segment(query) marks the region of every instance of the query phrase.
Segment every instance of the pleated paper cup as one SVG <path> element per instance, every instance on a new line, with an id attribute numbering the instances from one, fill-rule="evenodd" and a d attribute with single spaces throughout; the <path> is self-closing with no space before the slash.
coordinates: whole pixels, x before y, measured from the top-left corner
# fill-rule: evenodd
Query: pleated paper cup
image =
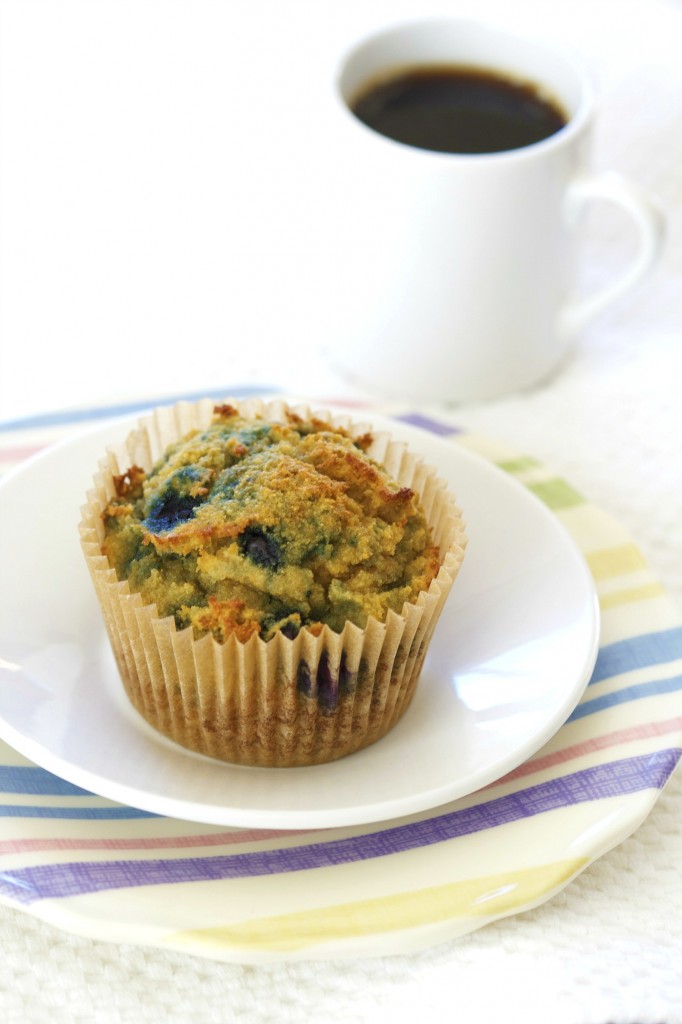
<path id="1" fill-rule="evenodd" d="M 214 758 L 245 765 L 288 767 L 324 763 L 349 754 L 379 740 L 399 721 L 412 700 L 433 631 L 463 559 L 466 542 L 460 511 L 441 477 L 403 444 L 365 424 L 353 425 L 348 418 L 317 411 L 311 414 L 358 437 L 370 433 L 373 439 L 368 454 L 383 465 L 395 481 L 416 491 L 442 558 L 438 575 L 414 602 L 406 602 L 400 614 L 389 612 L 385 623 L 371 617 L 363 630 L 348 621 L 340 634 L 325 626 L 317 636 L 304 627 L 293 640 L 279 633 L 266 642 L 254 634 L 245 643 L 232 636 L 222 644 L 210 635 L 196 640 L 191 627 L 178 631 L 173 616 L 160 618 L 156 605 L 147 603 L 116 575 L 102 551 L 104 510 L 116 494 L 115 479 L 136 464 L 149 472 L 169 444 L 209 425 L 216 402 L 206 399 L 158 409 L 142 419 L 121 444 L 107 448 L 82 511 L 81 542 L 123 685 L 132 704 L 149 724 L 182 746 Z M 288 411 L 309 419 L 310 409 L 284 403 L 229 400 L 242 416 L 284 421 Z"/>

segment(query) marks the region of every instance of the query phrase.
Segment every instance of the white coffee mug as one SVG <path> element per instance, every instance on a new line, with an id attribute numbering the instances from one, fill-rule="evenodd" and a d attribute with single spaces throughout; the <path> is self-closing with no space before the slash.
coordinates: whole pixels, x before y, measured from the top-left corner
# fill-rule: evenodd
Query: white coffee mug
<path id="1" fill-rule="evenodd" d="M 339 174 L 343 183 L 335 198 L 336 245 L 344 255 L 343 282 L 333 314 L 328 359 L 346 376 L 366 388 L 400 398 L 459 402 L 491 398 L 529 387 L 547 377 L 560 364 L 579 328 L 643 277 L 658 257 L 663 237 L 662 215 L 634 185 L 614 174 L 590 175 L 586 164 L 595 103 L 590 81 L 584 70 L 562 52 L 480 23 L 438 18 L 391 27 L 360 42 L 343 61 L 336 84 Z M 432 151 L 394 141 L 367 127 L 350 109 L 362 87 L 388 72 L 436 64 L 475 66 L 539 86 L 558 101 L 568 122 L 550 137 L 522 148 L 485 154 L 455 154 Z M 615 282 L 591 297 L 575 299 L 578 222 L 587 205 L 597 200 L 617 205 L 634 221 L 639 242 L 635 259 Z"/>

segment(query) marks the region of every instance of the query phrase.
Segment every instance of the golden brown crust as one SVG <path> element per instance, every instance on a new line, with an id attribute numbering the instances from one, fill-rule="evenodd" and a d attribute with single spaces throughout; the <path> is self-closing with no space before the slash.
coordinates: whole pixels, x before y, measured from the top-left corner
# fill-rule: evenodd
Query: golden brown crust
<path id="1" fill-rule="evenodd" d="M 223 418 L 228 419 L 238 415 L 239 413 L 238 409 L 234 406 L 228 403 L 214 405 L 214 415 L 219 418 Z"/>
<path id="2" fill-rule="evenodd" d="M 119 498 L 136 498 L 141 496 L 143 483 L 146 476 L 145 471 L 137 465 L 133 465 L 124 473 L 113 477 L 116 494 Z"/>

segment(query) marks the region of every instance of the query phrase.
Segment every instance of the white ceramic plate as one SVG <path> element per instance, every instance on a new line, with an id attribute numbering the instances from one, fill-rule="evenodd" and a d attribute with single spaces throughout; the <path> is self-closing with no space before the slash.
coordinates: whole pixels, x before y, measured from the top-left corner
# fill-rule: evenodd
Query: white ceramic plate
<path id="1" fill-rule="evenodd" d="M 329 765 L 297 769 L 261 769 L 227 765 L 188 752 L 155 733 L 132 709 L 123 693 L 79 547 L 76 525 L 82 500 L 104 446 L 130 429 L 130 419 L 106 425 L 54 447 L 6 477 L 0 488 L 0 558 L 6 582 L 0 593 L 0 736 L 33 761 L 70 782 L 117 801 L 167 816 L 221 825 L 293 829 L 331 827 L 383 820 L 435 807 L 481 788 L 524 761 L 553 735 L 577 704 L 590 676 L 598 650 L 599 618 L 594 583 L 574 542 L 552 514 L 528 491 L 484 460 L 421 430 L 372 417 L 372 423 L 402 437 L 448 480 L 464 511 L 470 541 L 465 561 L 438 626 L 412 707 L 391 733 L 372 747 Z"/>

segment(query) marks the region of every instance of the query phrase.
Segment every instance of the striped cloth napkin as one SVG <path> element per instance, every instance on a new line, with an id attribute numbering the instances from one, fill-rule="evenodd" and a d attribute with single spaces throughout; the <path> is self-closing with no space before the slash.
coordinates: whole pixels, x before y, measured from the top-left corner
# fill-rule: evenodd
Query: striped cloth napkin
<path id="1" fill-rule="evenodd" d="M 597 585 L 603 621 L 600 648 L 593 675 L 580 703 L 552 739 L 526 763 L 484 789 L 452 803 L 394 821 L 314 831 L 285 831 L 214 827 L 162 817 L 88 793 L 55 776 L 0 742 L 0 896 L 7 902 L 55 924 L 100 939 L 144 943 L 226 961 L 265 962 L 274 958 L 320 958 L 415 951 L 549 900 L 588 865 L 639 827 L 679 761 L 682 744 L 682 615 L 650 571 L 636 544 L 623 528 L 532 457 L 461 430 L 445 417 L 392 408 L 390 414 L 479 454 L 519 480 L 558 517 L 584 555 Z M 0 467 L 4 473 L 57 440 L 111 416 L 138 411 L 132 407 L 51 415 L 0 425 Z"/>

